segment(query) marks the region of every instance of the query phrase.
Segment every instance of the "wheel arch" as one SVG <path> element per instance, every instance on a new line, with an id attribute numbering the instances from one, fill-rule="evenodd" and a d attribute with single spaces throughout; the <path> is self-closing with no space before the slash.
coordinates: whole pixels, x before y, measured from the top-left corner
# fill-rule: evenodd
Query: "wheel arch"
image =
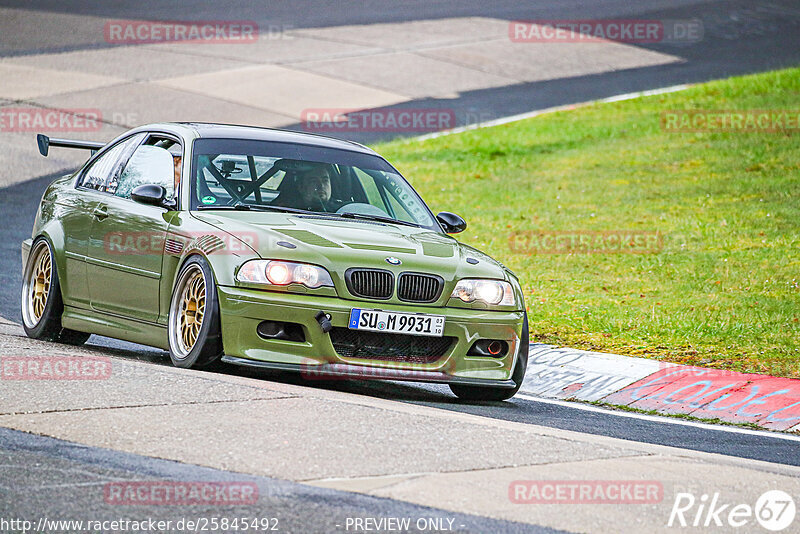
<path id="1" fill-rule="evenodd" d="M 188 261 L 194 258 L 202 258 L 211 270 L 216 292 L 219 297 L 219 286 L 234 285 L 234 272 L 236 267 L 248 259 L 239 257 L 235 260 L 230 259 L 232 255 L 224 254 L 209 254 L 197 247 L 188 247 L 183 252 L 168 274 L 169 285 L 162 293 L 162 311 L 161 315 L 166 321 L 169 311 L 169 307 L 180 273 Z"/>
<path id="2" fill-rule="evenodd" d="M 28 252 L 28 256 L 26 259 L 26 265 L 35 244 L 40 238 L 46 240 L 54 257 L 56 265 L 56 273 L 58 277 L 59 285 L 59 289 L 63 288 L 63 274 L 66 269 L 66 258 L 64 249 L 65 235 L 62 227 L 54 221 L 50 221 L 48 224 L 41 228 L 31 238 L 31 246 Z M 23 275 L 25 267 L 23 265 Z"/>
<path id="3" fill-rule="evenodd" d="M 219 292 L 216 272 L 213 264 L 209 259 L 208 255 L 196 250 L 189 250 L 181 257 L 174 274 L 170 290 L 169 303 L 166 312 L 167 332 L 170 355 L 174 365 L 181 367 L 205 367 L 215 363 L 222 354 L 221 327 L 220 323 L 221 317 L 218 305 L 219 299 Z M 214 287 L 214 293 L 206 293 L 206 302 L 205 315 L 196 343 L 203 339 L 203 344 L 194 346 L 187 354 L 179 358 L 175 354 L 176 349 L 173 343 L 173 329 L 175 325 L 173 321 L 174 299 L 181 298 L 182 288 L 187 282 L 180 277 L 187 270 L 187 265 L 195 259 L 202 260 L 202 265 L 198 265 L 201 261 L 195 262 L 195 268 L 199 267 L 201 271 L 210 270 L 211 278 L 210 282 Z M 206 345 L 210 340 L 213 345 Z"/>

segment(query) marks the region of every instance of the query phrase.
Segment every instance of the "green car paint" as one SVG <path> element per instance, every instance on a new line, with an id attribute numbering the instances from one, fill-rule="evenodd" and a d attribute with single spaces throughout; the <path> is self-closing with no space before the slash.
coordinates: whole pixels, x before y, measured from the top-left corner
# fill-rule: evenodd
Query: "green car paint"
<path id="1" fill-rule="evenodd" d="M 508 386 L 516 362 L 525 320 L 523 295 L 516 277 L 500 263 L 436 229 L 331 217 L 303 217 L 293 213 L 262 211 L 188 210 L 193 142 L 204 134 L 196 125 L 172 123 L 142 126 L 117 138 L 141 132 L 162 132 L 180 138 L 183 149 L 179 210 L 150 205 L 75 186 L 83 168 L 50 184 L 43 196 L 30 239 L 22 244 L 24 266 L 33 239 L 45 237 L 54 251 L 64 304 L 63 327 L 168 349 L 167 328 L 170 300 L 178 272 L 189 257 L 201 255 L 211 267 L 217 287 L 224 354 L 229 362 L 311 370 L 318 366 L 345 364 L 354 368 L 399 370 L 406 379 Z M 443 335 L 456 338 L 443 357 L 429 364 L 339 356 L 315 317 L 321 311 L 329 314 L 332 327 L 347 328 L 352 308 L 445 315 Z M 431 273 L 444 278 L 444 288 L 436 302 L 411 304 L 394 296 L 386 300 L 362 299 L 348 292 L 344 271 L 353 267 L 389 270 L 396 276 L 402 272 Z M 326 268 L 335 286 L 310 289 L 300 284 L 267 287 L 236 281 L 236 273 L 247 260 L 268 259 L 307 263 Z M 450 296 L 458 280 L 469 278 L 501 280 L 512 284 L 515 305 L 491 307 L 478 301 L 467 303 Z M 302 324 L 305 342 L 264 338 L 256 332 L 257 325 L 266 319 Z M 467 356 L 467 350 L 477 339 L 504 339 L 510 348 L 502 358 Z M 293 132 L 300 142 L 326 142 L 350 151 L 357 145 Z M 284 136 L 262 129 L 240 128 L 242 138 L 255 131 Z M 210 207 L 218 199 L 204 194 L 199 200 Z M 389 257 L 400 261 L 398 266 L 388 262 Z M 359 145 L 358 150 L 375 154 Z"/>

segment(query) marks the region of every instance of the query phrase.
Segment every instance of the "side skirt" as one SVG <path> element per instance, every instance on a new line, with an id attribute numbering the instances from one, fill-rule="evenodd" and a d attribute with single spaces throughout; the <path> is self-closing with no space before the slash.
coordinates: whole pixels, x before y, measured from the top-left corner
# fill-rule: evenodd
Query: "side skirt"
<path id="1" fill-rule="evenodd" d="M 80 308 L 66 306 L 62 315 L 62 326 L 70 329 L 109 337 L 146 345 L 168 350 L 167 327 L 156 323 L 145 322 L 96 311 L 91 311 Z"/>

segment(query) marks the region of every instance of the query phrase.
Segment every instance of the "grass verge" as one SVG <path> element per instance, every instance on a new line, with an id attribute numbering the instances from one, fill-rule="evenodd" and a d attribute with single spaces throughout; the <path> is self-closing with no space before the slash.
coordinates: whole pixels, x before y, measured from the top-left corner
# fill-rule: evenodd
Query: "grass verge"
<path id="1" fill-rule="evenodd" d="M 800 110 L 800 69 L 795 68 L 707 83 L 679 92 L 614 103 L 598 104 L 503 125 L 423 141 L 409 140 L 388 143 L 375 147 L 402 171 L 435 211 L 450 210 L 463 215 L 470 227 L 458 238 L 496 257 L 519 275 L 525 293 L 532 337 L 539 342 L 660 359 L 672 362 L 800 378 L 800 131 L 676 133 L 662 127 L 662 112 L 673 110 Z M 542 253 L 547 243 L 542 237 L 557 234 L 607 239 L 607 235 L 658 235 L 658 243 L 642 253 Z"/>
<path id="2" fill-rule="evenodd" d="M 779 432 L 753 423 L 746 422 L 744 423 L 732 422 L 717 418 L 701 418 L 693 416 L 689 414 L 677 413 L 668 413 L 655 410 L 645 410 L 629 406 L 612 404 L 599 401 L 578 401 L 598 407 L 609 409 L 662 417 L 667 417 L 712 425 L 718 425 L 733 426 L 753 430 Z M 578 399 L 566 399 L 574 401 Z"/>

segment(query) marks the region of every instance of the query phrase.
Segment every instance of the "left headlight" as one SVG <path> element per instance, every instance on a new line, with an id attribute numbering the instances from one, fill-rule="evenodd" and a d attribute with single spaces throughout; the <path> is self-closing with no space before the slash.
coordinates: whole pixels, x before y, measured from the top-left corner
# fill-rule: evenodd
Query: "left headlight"
<path id="1" fill-rule="evenodd" d="M 285 286 L 293 283 L 300 284 L 312 289 L 324 286 L 334 286 L 330 275 L 326 269 L 315 265 L 274 260 L 252 260 L 243 264 L 236 276 L 236 280 L 240 282 L 281 286 Z"/>
<path id="2" fill-rule="evenodd" d="M 515 305 L 515 299 L 513 289 L 510 283 L 504 281 L 483 279 L 462 279 L 457 284 L 451 295 L 452 298 L 458 298 L 467 303 L 479 300 L 491 305 Z"/>

